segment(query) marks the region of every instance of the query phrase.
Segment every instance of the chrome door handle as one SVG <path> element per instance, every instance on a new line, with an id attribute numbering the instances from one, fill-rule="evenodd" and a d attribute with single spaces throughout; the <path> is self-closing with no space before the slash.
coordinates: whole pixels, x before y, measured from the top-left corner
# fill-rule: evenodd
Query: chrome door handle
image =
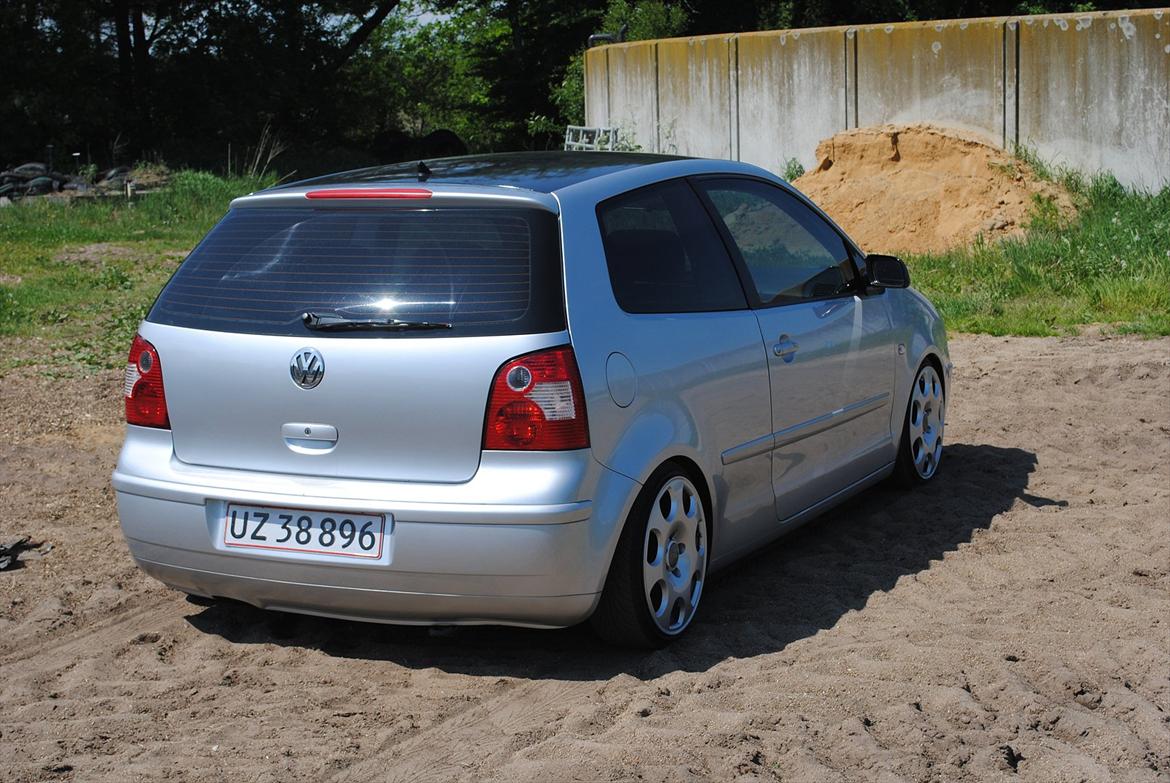
<path id="1" fill-rule="evenodd" d="M 783 358 L 787 362 L 791 362 L 799 348 L 798 344 L 786 335 L 781 335 L 779 341 L 772 346 L 773 352 L 777 357 Z"/>
<path id="2" fill-rule="evenodd" d="M 281 433 L 283 438 L 291 440 L 323 441 L 334 442 L 338 440 L 337 428 L 331 425 L 311 423 L 299 423 L 293 422 L 281 425 Z"/>

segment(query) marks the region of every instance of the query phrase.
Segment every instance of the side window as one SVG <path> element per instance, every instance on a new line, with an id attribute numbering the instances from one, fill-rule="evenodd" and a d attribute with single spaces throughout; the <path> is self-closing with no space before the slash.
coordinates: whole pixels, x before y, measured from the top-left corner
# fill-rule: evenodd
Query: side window
<path id="1" fill-rule="evenodd" d="M 829 224 L 795 197 L 779 188 L 762 182 L 743 179 L 705 179 L 697 181 L 698 186 L 707 194 L 724 223 L 740 253 L 761 301 L 764 305 L 785 304 L 840 295 L 851 289 L 856 273 L 847 248 L 842 238 Z"/>
<path id="2" fill-rule="evenodd" d="M 605 201 L 598 208 L 598 218 L 612 287 L 619 306 L 629 313 L 679 313 L 746 309 L 747 303 L 733 264 L 706 211 L 687 183 L 679 180 L 643 188 Z"/>

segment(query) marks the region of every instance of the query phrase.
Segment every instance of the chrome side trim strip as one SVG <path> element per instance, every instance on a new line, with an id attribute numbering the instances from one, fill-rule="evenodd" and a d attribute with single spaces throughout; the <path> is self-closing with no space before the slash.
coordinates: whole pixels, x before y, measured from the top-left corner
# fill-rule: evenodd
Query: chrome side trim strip
<path id="1" fill-rule="evenodd" d="M 762 436 L 721 452 L 722 465 L 729 465 L 767 452 L 798 441 L 852 420 L 872 411 L 884 407 L 889 401 L 890 393 L 886 392 L 843 407 L 768 435 Z"/>
<path id="2" fill-rule="evenodd" d="M 890 392 L 885 392 L 858 402 L 853 403 L 773 433 L 776 448 L 782 447 L 827 430 L 885 406 L 889 402 Z"/>
<path id="3" fill-rule="evenodd" d="M 728 465 L 774 450 L 774 438 L 772 434 L 768 434 L 721 452 L 721 460 L 723 465 Z"/>

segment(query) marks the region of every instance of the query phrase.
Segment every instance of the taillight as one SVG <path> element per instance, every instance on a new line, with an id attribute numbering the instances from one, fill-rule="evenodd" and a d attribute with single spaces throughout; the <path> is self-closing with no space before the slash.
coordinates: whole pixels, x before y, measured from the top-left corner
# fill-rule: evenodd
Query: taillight
<path id="1" fill-rule="evenodd" d="M 497 372 L 492 384 L 485 422 L 484 450 L 569 450 L 589 447 L 585 404 L 579 372 L 572 349 L 566 346 L 521 356 L 507 362 Z"/>
<path id="2" fill-rule="evenodd" d="M 132 344 L 125 372 L 124 391 L 126 419 L 129 424 L 149 427 L 170 428 L 159 356 L 154 346 L 136 334 Z"/>

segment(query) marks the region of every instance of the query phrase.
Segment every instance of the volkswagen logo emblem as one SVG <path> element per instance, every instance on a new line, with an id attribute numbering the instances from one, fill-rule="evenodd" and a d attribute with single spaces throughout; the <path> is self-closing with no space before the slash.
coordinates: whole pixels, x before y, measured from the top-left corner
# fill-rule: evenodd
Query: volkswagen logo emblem
<path id="1" fill-rule="evenodd" d="M 320 353 L 312 348 L 302 348 L 295 353 L 290 362 L 290 374 L 294 382 L 303 389 L 311 389 L 320 384 L 324 374 L 324 360 Z"/>

